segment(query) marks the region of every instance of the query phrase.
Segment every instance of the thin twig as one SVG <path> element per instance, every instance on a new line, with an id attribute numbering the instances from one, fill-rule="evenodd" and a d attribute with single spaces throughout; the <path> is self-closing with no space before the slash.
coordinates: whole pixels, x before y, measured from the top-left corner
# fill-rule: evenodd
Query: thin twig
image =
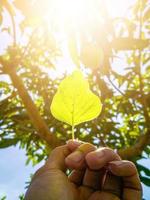
<path id="1" fill-rule="evenodd" d="M 111 80 L 109 76 L 107 76 L 107 78 L 113 87 L 123 96 L 125 96 L 125 94 L 118 88 L 116 86 Z"/>
<path id="2" fill-rule="evenodd" d="M 16 44 L 16 27 L 14 18 L 13 14 L 11 10 L 7 8 L 7 10 L 10 16 L 12 24 L 13 34 L 13 45 L 15 48 Z"/>

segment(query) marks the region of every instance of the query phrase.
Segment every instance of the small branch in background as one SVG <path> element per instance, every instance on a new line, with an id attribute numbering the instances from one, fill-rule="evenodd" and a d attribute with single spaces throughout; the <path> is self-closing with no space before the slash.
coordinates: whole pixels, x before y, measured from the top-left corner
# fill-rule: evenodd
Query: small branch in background
<path id="1" fill-rule="evenodd" d="M 13 36 L 13 46 L 16 46 L 16 30 L 15 23 L 14 16 L 10 13 L 11 20 L 12 22 Z"/>
<path id="2" fill-rule="evenodd" d="M 14 11 L 11 4 L 9 2 L 5 1 L 4 6 L 8 12 L 10 16 L 12 25 L 13 35 L 13 45 L 15 48 L 16 44 L 16 28 L 14 16 Z"/>
<path id="3" fill-rule="evenodd" d="M 141 155 L 145 147 L 150 144 L 150 128 L 145 134 L 141 135 L 135 144 L 135 145 L 128 147 L 124 149 L 118 150 L 118 154 L 120 155 L 122 159 L 126 159 L 130 160 L 134 157 L 138 156 L 142 156 Z"/>
<path id="4" fill-rule="evenodd" d="M 100 133 L 99 136 L 101 146 L 106 147 L 107 147 L 107 145 L 104 140 L 104 139 L 101 135 Z"/>
<path id="5" fill-rule="evenodd" d="M 22 61 L 25 56 L 28 49 L 29 50 L 30 45 L 32 44 L 32 40 L 34 36 L 34 34 L 36 34 L 38 30 L 39 26 L 38 28 L 35 28 L 31 34 L 31 35 L 27 44 L 26 47 L 25 47 L 23 52 L 21 56 L 22 56 Z"/>
<path id="6" fill-rule="evenodd" d="M 125 96 L 125 94 L 118 88 L 116 86 L 111 80 L 110 77 L 107 76 L 107 78 L 108 80 L 115 89 L 117 91 L 123 96 Z"/>
<path id="7" fill-rule="evenodd" d="M 100 131 L 97 126 L 97 123 L 95 122 L 93 122 L 93 126 L 94 124 L 92 131 L 92 132 L 96 133 L 93 135 L 98 135 L 98 137 L 100 140 L 100 146 L 104 147 L 108 146 L 107 145 L 104 140 L 104 139 L 100 133 Z"/>

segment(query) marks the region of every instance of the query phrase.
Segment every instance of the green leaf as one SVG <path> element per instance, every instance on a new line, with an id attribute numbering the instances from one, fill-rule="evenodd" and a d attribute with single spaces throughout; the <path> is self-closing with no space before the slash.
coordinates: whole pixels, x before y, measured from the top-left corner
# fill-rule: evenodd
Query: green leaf
<path id="1" fill-rule="evenodd" d="M 138 171 L 142 171 L 146 174 L 144 175 L 150 176 L 150 169 L 143 166 L 139 164 L 137 164 L 137 167 Z"/>
<path id="2" fill-rule="evenodd" d="M 150 178 L 142 176 L 140 176 L 141 181 L 145 184 L 145 185 L 150 186 Z"/>
<path id="3" fill-rule="evenodd" d="M 5 196 L 0 199 L 1 200 L 6 200 L 7 197 Z"/>
<path id="4" fill-rule="evenodd" d="M 16 145 L 18 141 L 16 138 L 12 138 L 14 139 L 4 139 L 1 141 L 0 142 L 0 150 L 2 148 L 6 148 L 12 146 L 12 145 Z"/>
<path id="5" fill-rule="evenodd" d="M 68 124 L 72 126 L 72 132 L 73 130 L 75 125 L 77 125 L 83 122 L 89 121 L 93 119 L 99 115 L 101 110 L 102 106 L 100 99 L 89 89 L 89 85 L 87 80 L 85 80 L 82 73 L 78 70 L 76 71 L 75 71 L 69 76 L 62 81 L 59 87 L 57 92 L 54 97 L 51 106 L 51 110 L 52 114 L 55 118 Z"/>

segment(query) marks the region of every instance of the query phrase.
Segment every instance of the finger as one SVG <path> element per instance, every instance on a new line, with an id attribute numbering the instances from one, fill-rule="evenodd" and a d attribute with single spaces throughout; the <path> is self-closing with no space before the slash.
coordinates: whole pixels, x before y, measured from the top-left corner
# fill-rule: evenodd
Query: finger
<path id="1" fill-rule="evenodd" d="M 80 186 L 82 183 L 85 172 L 85 170 L 73 170 L 69 176 L 68 178 L 70 181 L 71 182 L 72 182 L 77 185 Z"/>
<path id="2" fill-rule="evenodd" d="M 66 170 L 65 158 L 71 153 L 67 145 L 63 145 L 63 146 L 56 147 L 51 153 L 45 165 L 47 168 L 52 169 L 59 169 L 65 172 Z"/>
<path id="3" fill-rule="evenodd" d="M 78 147 L 82 144 L 83 144 L 83 142 L 78 140 L 68 140 L 67 142 L 67 146 L 71 152 L 75 151 L 77 148 Z"/>
<path id="4" fill-rule="evenodd" d="M 140 181 L 137 170 L 135 166 L 132 162 L 128 161 L 114 161 L 109 163 L 109 168 L 113 174 L 117 176 L 121 176 L 123 179 L 123 186 L 124 184 L 123 193 L 123 199 L 129 200 L 132 199 L 141 200 L 142 196 L 142 189 Z"/>
<path id="5" fill-rule="evenodd" d="M 93 193 L 89 199 L 90 200 L 120 200 L 120 198 L 119 198 L 113 194 L 102 191 L 95 191 L 97 192 Z"/>
<path id="6" fill-rule="evenodd" d="M 66 171 L 65 158 L 68 154 L 69 156 L 70 151 L 67 146 L 68 145 L 63 145 L 65 146 L 60 146 L 54 149 L 51 153 L 49 157 L 44 166 L 43 166 L 39 169 L 37 170 L 32 179 L 32 182 L 38 177 L 45 173 L 46 172 L 52 169 L 60 169 L 60 170 L 65 172 Z"/>
<path id="7" fill-rule="evenodd" d="M 84 186 L 89 187 L 95 190 L 96 190 L 100 189 L 103 181 L 103 177 L 105 173 L 105 169 L 104 168 L 98 171 L 92 170 L 91 170 L 87 168 L 85 174 L 84 173 L 83 184 Z"/>
<path id="8" fill-rule="evenodd" d="M 95 146 L 89 143 L 84 143 L 86 144 L 81 144 L 78 148 L 65 159 L 66 163 L 66 164 L 69 168 L 76 169 L 81 169 L 85 168 L 86 165 L 85 160 L 85 156 L 90 152 L 95 150 L 96 148 Z"/>
<path id="9" fill-rule="evenodd" d="M 121 159 L 118 154 L 115 153 L 112 149 L 106 148 L 99 148 L 98 150 L 91 152 L 87 154 L 85 160 L 86 158 L 87 165 L 88 165 L 90 169 L 97 170 L 101 169 L 102 168 L 107 165 L 108 162 L 115 160 L 121 160 Z"/>
<path id="10" fill-rule="evenodd" d="M 114 195 L 119 197 L 120 198 L 121 198 L 122 192 L 123 183 L 122 178 L 114 175 L 109 171 L 107 169 L 105 176 L 105 180 L 104 178 L 103 183 L 101 189 L 101 190 L 106 192 L 109 193 L 114 194 Z"/>
<path id="11" fill-rule="evenodd" d="M 93 152 L 88 153 L 86 157 L 86 161 L 89 168 L 93 170 L 99 170 L 106 167 L 109 162 L 115 160 L 121 160 L 118 154 L 115 153 L 112 149 L 106 148 L 99 148 L 99 149 Z M 101 186 L 98 188 L 106 192 L 114 194 L 120 197 L 121 191 L 121 187 L 119 178 L 116 177 L 109 173 L 105 173 L 107 172 L 107 169 L 104 173 L 104 175 L 100 181 L 101 181 Z"/>

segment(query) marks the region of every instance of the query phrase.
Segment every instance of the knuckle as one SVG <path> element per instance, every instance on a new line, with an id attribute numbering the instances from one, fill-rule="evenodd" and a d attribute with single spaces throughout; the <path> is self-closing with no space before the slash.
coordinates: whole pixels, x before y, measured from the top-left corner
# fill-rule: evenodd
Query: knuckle
<path id="1" fill-rule="evenodd" d="M 56 147 L 52 152 L 56 152 L 61 150 L 62 147 L 60 146 Z"/>
<path id="2" fill-rule="evenodd" d="M 113 160 L 113 159 L 116 160 L 121 160 L 120 156 L 112 149 L 108 147 L 105 147 L 100 150 L 103 151 L 107 158 Z"/>
<path id="3" fill-rule="evenodd" d="M 136 173 L 137 170 L 136 165 L 131 161 L 125 160 L 129 166 L 130 168 L 131 169 L 135 171 Z"/>
<path id="4" fill-rule="evenodd" d="M 104 153 L 111 154 L 115 154 L 114 150 L 108 147 L 104 147 L 103 149 L 102 147 L 102 151 L 104 151 Z"/>
<path id="5" fill-rule="evenodd" d="M 64 148 L 64 146 L 60 146 L 56 147 L 52 150 L 51 155 L 56 153 L 63 152 Z"/>

